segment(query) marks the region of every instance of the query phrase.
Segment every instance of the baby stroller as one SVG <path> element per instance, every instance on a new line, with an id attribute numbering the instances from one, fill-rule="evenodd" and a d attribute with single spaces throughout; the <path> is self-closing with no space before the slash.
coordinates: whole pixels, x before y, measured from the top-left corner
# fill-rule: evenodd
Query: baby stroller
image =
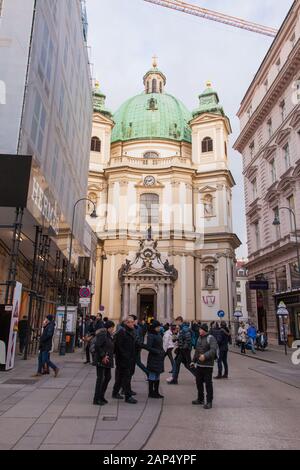
<path id="1" fill-rule="evenodd" d="M 257 335 L 256 341 L 256 345 L 255 345 L 257 350 L 259 350 L 263 351 L 267 348 L 268 344 L 268 341 L 267 334 L 263 332 L 258 332 Z"/>

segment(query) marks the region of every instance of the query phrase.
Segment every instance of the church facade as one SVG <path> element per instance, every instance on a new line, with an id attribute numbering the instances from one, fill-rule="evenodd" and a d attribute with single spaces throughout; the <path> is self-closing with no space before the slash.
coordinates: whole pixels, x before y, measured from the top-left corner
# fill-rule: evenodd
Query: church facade
<path id="1" fill-rule="evenodd" d="M 94 108 L 88 193 L 88 198 L 97 205 L 97 219 L 88 219 L 98 236 L 97 265 L 92 308 L 95 313 L 100 309 L 108 316 L 118 321 L 131 313 L 140 317 L 154 317 L 163 322 L 170 321 L 180 314 L 186 319 L 207 321 L 216 320 L 218 310 L 225 310 L 225 320 L 230 320 L 235 308 L 235 250 L 241 243 L 232 230 L 232 188 L 235 184 L 228 165 L 228 138 L 231 131 L 230 122 L 220 104 L 218 95 L 208 82 L 206 89 L 199 97 L 199 106 L 191 113 L 181 101 L 166 92 L 166 77 L 158 68 L 155 58 L 152 67 L 143 78 L 144 92 L 126 101 L 113 116 L 105 107 L 105 97 L 96 83 L 94 93 Z"/>

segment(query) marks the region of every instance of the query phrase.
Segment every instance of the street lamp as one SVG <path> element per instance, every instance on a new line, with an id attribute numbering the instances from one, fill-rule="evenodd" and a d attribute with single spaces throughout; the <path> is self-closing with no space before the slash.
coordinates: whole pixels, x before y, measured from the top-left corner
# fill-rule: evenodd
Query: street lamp
<path id="1" fill-rule="evenodd" d="M 300 263 L 299 246 L 297 230 L 296 216 L 294 210 L 293 210 L 289 207 L 281 207 L 278 209 L 278 213 L 281 210 L 287 210 L 292 214 L 294 227 L 294 231 L 296 242 L 297 257 L 298 269 L 298 273 L 300 273 Z M 275 216 L 273 223 L 274 226 L 279 226 L 281 222 L 280 221 L 279 214 Z"/>
<path id="2" fill-rule="evenodd" d="M 66 334 L 67 316 L 68 306 L 69 284 L 69 280 L 71 273 L 71 259 L 72 255 L 73 237 L 73 233 L 75 217 L 75 211 L 77 206 L 79 202 L 83 201 L 87 201 L 93 204 L 94 209 L 91 215 L 92 219 L 97 217 L 96 210 L 96 206 L 94 202 L 87 198 L 81 198 L 74 204 L 71 230 L 70 241 L 70 245 L 68 262 L 67 273 L 66 287 L 65 306 L 63 322 L 63 326 L 60 345 L 60 349 L 59 354 L 62 356 L 66 354 Z"/>

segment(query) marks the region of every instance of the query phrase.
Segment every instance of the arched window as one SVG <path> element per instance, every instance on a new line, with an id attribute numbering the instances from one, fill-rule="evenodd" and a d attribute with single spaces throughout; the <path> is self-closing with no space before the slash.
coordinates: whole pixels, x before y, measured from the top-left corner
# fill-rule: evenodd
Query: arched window
<path id="1" fill-rule="evenodd" d="M 159 223 L 159 195 L 151 193 L 141 194 L 140 201 L 140 221 L 141 223 L 150 225 Z"/>
<path id="2" fill-rule="evenodd" d="M 157 81 L 158 80 L 154 79 L 152 81 L 152 93 L 157 93 Z"/>
<path id="3" fill-rule="evenodd" d="M 204 215 L 205 217 L 209 217 L 213 215 L 213 199 L 212 195 L 208 194 L 204 196 Z"/>
<path id="4" fill-rule="evenodd" d="M 97 137 L 93 136 L 91 142 L 91 151 L 97 152 L 100 153 L 101 151 L 101 140 Z"/>
<path id="5" fill-rule="evenodd" d="M 147 151 L 149 152 L 145 152 L 143 156 L 145 158 L 159 158 L 159 154 L 157 152 L 151 151 Z"/>
<path id="6" fill-rule="evenodd" d="M 214 266 L 210 265 L 209 265 L 205 267 L 205 287 L 209 289 L 211 289 L 215 288 L 215 270 Z"/>
<path id="7" fill-rule="evenodd" d="M 209 137 L 205 137 L 202 142 L 202 153 L 212 152 L 213 150 L 213 140 Z"/>

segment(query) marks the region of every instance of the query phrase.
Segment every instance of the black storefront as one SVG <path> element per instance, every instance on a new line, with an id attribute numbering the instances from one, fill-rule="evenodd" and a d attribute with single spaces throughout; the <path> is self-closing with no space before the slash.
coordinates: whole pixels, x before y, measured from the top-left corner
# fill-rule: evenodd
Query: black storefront
<path id="1" fill-rule="evenodd" d="M 280 302 L 284 302 L 289 312 L 289 332 L 293 339 L 300 339 L 300 291 L 280 293 L 281 294 L 275 294 L 275 303 L 277 307 Z M 280 328 L 279 321 L 277 321 L 278 331 L 279 337 L 280 339 Z M 282 344 L 282 342 L 279 338 L 279 343 Z"/>

